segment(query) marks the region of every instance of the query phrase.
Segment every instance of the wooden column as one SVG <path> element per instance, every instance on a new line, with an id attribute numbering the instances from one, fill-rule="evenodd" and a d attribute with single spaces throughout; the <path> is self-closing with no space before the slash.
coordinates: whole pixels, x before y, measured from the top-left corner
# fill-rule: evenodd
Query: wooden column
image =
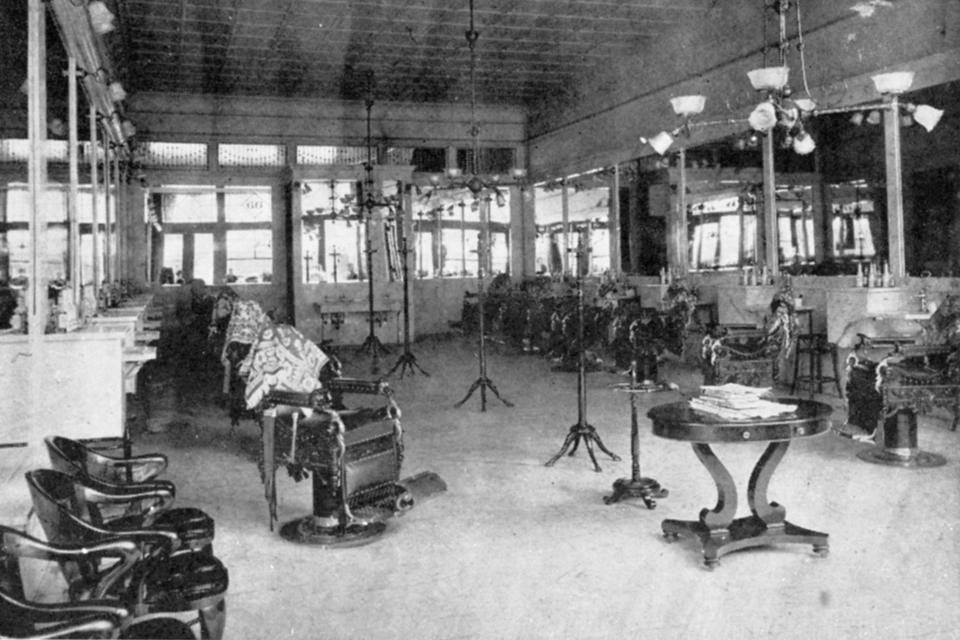
<path id="1" fill-rule="evenodd" d="M 886 180 L 888 239 L 888 261 L 891 274 L 899 282 L 906 276 L 905 261 L 902 168 L 902 161 L 898 97 L 894 94 L 890 99 L 890 108 L 884 112 L 884 141 Z"/>
<path id="2" fill-rule="evenodd" d="M 689 253 L 687 249 L 688 233 L 687 200 L 686 196 L 687 186 L 686 153 L 685 147 L 680 146 L 678 159 L 679 165 L 679 177 L 677 201 L 678 210 L 676 220 L 675 240 L 676 246 L 676 267 L 679 275 L 686 275 L 689 269 Z"/>
<path id="3" fill-rule="evenodd" d="M 619 164 L 614 164 L 613 184 L 609 187 L 608 216 L 608 234 L 610 265 L 610 275 L 617 276 L 621 274 L 620 239 L 620 218 L 621 214 L 619 193 L 620 189 L 620 175 Z"/>
<path id="4" fill-rule="evenodd" d="M 97 113 L 95 107 L 91 105 L 89 109 L 89 120 L 90 142 L 89 156 L 90 170 L 91 198 L 92 228 L 92 248 L 93 272 L 92 276 L 93 284 L 93 298 L 96 304 L 99 304 L 99 293 L 102 270 L 101 265 L 102 254 L 100 247 L 100 238 L 98 209 L 99 205 L 98 192 L 98 184 L 99 180 L 98 171 L 97 124 Z"/>
<path id="5" fill-rule="evenodd" d="M 771 276 L 777 276 L 779 272 L 779 264 L 776 193 L 774 162 L 774 147 L 773 132 L 769 131 L 763 138 L 762 151 L 763 194 L 764 208 L 763 238 L 762 244 L 757 247 L 757 256 L 763 255 L 768 272 Z"/>
<path id="6" fill-rule="evenodd" d="M 69 248 L 70 262 L 68 277 L 71 284 L 74 302 L 79 306 L 81 300 L 82 272 L 81 245 L 78 214 L 79 184 L 79 160 L 77 66 L 75 57 L 69 55 L 67 76 L 68 82 L 68 138 L 69 188 L 67 204 Z"/>
<path id="7" fill-rule="evenodd" d="M 28 48 L 27 71 L 28 97 L 28 127 L 30 150 L 28 161 L 28 176 L 30 209 L 29 220 L 29 250 L 28 283 L 26 294 L 28 329 L 32 344 L 36 344 L 45 332 L 47 313 L 47 285 L 43 272 L 46 244 L 46 218 L 42 205 L 44 193 L 47 187 L 46 128 L 46 71 L 45 4 L 39 0 L 30 0 L 28 7 Z"/>
<path id="8" fill-rule="evenodd" d="M 563 242 L 561 249 L 561 256 L 562 272 L 565 276 L 570 273 L 569 256 L 569 247 L 570 249 L 569 235 L 571 231 L 569 224 L 569 205 L 567 193 L 567 186 L 565 181 L 561 181 L 561 191 L 562 231 L 561 235 Z"/>

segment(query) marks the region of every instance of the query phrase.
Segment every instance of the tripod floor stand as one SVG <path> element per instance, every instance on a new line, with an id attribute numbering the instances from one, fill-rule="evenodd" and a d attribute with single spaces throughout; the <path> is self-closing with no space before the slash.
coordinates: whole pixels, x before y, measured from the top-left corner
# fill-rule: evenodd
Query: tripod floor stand
<path id="1" fill-rule="evenodd" d="M 601 468 L 597 462 L 593 447 L 594 444 L 614 461 L 621 459 L 605 447 L 594 427 L 586 422 L 586 352 L 584 338 L 583 278 L 578 263 L 577 292 L 578 346 L 578 422 L 571 427 L 559 452 L 546 462 L 545 466 L 553 466 L 557 460 L 565 454 L 573 456 L 582 440 L 596 471 L 601 472 Z M 578 262 L 585 250 L 578 249 Z"/>
<path id="2" fill-rule="evenodd" d="M 425 376 L 431 375 L 419 365 L 415 356 L 410 349 L 411 338 L 410 333 L 410 318 L 409 314 L 410 308 L 408 272 L 408 256 L 409 252 L 406 235 L 404 232 L 401 251 L 402 257 L 403 299 L 403 323 L 404 333 L 403 352 L 386 376 L 392 375 L 399 368 L 401 380 L 408 368 L 412 375 L 418 370 Z"/>
<path id="3" fill-rule="evenodd" d="M 604 497 L 604 504 L 612 504 L 624 499 L 635 498 L 641 498 L 648 509 L 656 508 L 656 499 L 668 497 L 669 492 L 666 488 L 662 488 L 656 480 L 641 476 L 639 457 L 639 443 L 638 412 L 636 398 L 637 393 L 646 393 L 652 391 L 651 387 L 637 381 L 637 361 L 632 361 L 629 373 L 631 379 L 630 383 L 614 385 L 616 390 L 630 393 L 631 421 L 631 451 L 632 473 L 630 478 L 620 478 L 614 482 L 612 495 Z"/>
<path id="4" fill-rule="evenodd" d="M 372 246 L 370 230 L 370 219 L 373 212 L 368 210 L 366 214 L 365 226 L 366 244 L 365 252 L 366 256 L 368 291 L 368 309 L 369 333 L 362 345 L 357 349 L 357 353 L 370 353 L 372 357 L 371 371 L 375 374 L 379 372 L 379 355 L 391 352 L 388 348 L 382 344 L 375 332 L 376 319 L 374 307 L 373 261 L 372 257 L 375 252 Z"/>
<path id="5" fill-rule="evenodd" d="M 486 369 L 485 298 L 483 278 L 483 266 L 485 258 L 483 232 L 478 236 L 478 283 L 477 304 L 479 319 L 478 323 L 479 331 L 478 353 L 479 367 L 479 377 L 471 384 L 465 397 L 453 406 L 458 407 L 462 406 L 476 390 L 480 389 L 481 411 L 486 411 L 486 392 L 488 388 L 506 407 L 514 407 L 512 403 L 502 397 L 494 383 L 488 378 Z"/>

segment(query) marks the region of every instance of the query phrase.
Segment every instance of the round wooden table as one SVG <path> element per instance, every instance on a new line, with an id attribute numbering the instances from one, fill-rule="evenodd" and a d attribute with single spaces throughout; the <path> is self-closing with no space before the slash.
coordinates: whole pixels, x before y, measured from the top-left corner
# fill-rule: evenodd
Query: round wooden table
<path id="1" fill-rule="evenodd" d="M 705 567 L 714 568 L 721 556 L 740 549 L 783 543 L 811 544 L 814 551 L 824 557 L 828 551 L 828 534 L 803 528 L 785 521 L 785 506 L 767 500 L 767 490 L 774 471 L 794 438 L 817 436 L 826 432 L 831 428 L 830 405 L 804 399 L 789 398 L 782 401 L 797 405 L 796 411 L 769 418 L 741 420 L 732 420 L 691 409 L 686 400 L 653 407 L 648 413 L 655 435 L 669 439 L 690 442 L 696 455 L 714 480 L 719 495 L 714 509 L 703 508 L 697 521 L 664 520 L 661 527 L 668 542 L 677 539 L 681 533 L 693 534 L 701 540 Z M 735 443 L 740 442 L 770 442 L 752 470 L 748 485 L 747 500 L 752 515 L 734 519 L 738 505 L 736 485 L 731 475 L 710 447 L 711 443 Z"/>

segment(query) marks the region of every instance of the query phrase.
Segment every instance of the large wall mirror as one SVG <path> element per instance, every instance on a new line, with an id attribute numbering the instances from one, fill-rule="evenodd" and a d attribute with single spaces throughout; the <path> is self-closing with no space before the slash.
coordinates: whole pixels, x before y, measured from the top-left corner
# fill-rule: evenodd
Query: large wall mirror
<path id="1" fill-rule="evenodd" d="M 611 238 L 611 190 L 606 173 L 594 172 L 538 185 L 534 189 L 536 239 L 535 244 L 536 274 L 541 275 L 558 276 L 574 274 L 579 266 L 581 275 L 598 276 L 611 270 L 611 241 L 620 242 L 620 238 Z M 590 248 L 581 260 L 574 252 L 582 248 Z"/>

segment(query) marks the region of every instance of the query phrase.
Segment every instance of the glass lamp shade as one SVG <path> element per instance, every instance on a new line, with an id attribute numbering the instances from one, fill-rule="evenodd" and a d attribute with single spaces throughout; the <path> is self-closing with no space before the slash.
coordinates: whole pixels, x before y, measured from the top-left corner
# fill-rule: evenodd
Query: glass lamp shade
<path id="1" fill-rule="evenodd" d="M 816 108 L 816 102 L 809 98 L 796 98 L 793 102 L 801 111 L 806 112 L 813 112 Z"/>
<path id="2" fill-rule="evenodd" d="M 446 176 L 451 179 L 456 179 L 462 177 L 462 170 L 458 167 L 448 167 L 445 171 Z"/>
<path id="3" fill-rule="evenodd" d="M 663 155 L 673 143 L 673 138 L 669 133 L 662 131 L 652 138 L 645 141 L 660 155 Z"/>
<path id="4" fill-rule="evenodd" d="M 871 77 L 878 92 L 882 94 L 901 94 L 909 89 L 913 82 L 914 76 L 914 72 L 910 71 L 882 73 Z"/>
<path id="5" fill-rule="evenodd" d="M 927 105 L 917 105 L 912 114 L 913 120 L 923 126 L 928 133 L 937 125 L 943 115 L 944 111 Z"/>
<path id="6" fill-rule="evenodd" d="M 815 142 L 809 134 L 805 132 L 801 132 L 793 138 L 792 145 L 794 152 L 800 155 L 806 155 L 812 152 L 816 147 Z"/>
<path id="7" fill-rule="evenodd" d="M 772 129 L 777 123 L 778 118 L 775 106 L 770 102 L 765 101 L 757 105 L 748 118 L 748 122 L 753 130 L 761 132 L 766 132 Z"/>
<path id="8" fill-rule="evenodd" d="M 777 90 L 781 89 L 787 84 L 789 73 L 789 67 L 781 66 L 779 67 L 766 67 L 753 70 L 747 72 L 748 77 L 754 89 L 759 91 L 764 90 Z"/>
<path id="9" fill-rule="evenodd" d="M 684 117 L 688 117 L 699 114 L 704 110 L 706 97 L 702 95 L 687 95 L 685 96 L 678 96 L 670 99 L 672 107 L 676 114 Z"/>

